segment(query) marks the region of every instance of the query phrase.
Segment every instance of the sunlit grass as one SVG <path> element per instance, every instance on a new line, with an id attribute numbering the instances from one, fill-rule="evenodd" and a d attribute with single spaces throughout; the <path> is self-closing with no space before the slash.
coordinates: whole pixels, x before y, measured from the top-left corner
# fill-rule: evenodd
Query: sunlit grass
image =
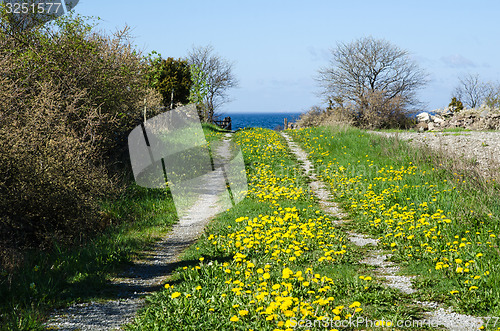
<path id="1" fill-rule="evenodd" d="M 499 254 L 498 250 L 499 238 L 500 194 L 496 183 L 480 183 L 471 176 L 454 173 L 445 167 L 437 168 L 427 155 L 411 149 L 408 145 L 353 129 L 342 132 L 335 132 L 327 128 L 317 128 L 289 132 L 308 152 L 319 171 L 320 177 L 328 184 L 338 200 L 351 215 L 358 230 L 375 235 L 380 239 L 381 247 L 392 251 L 395 260 L 408 267 L 407 272 L 418 275 L 416 287 L 422 288 L 421 298 L 445 301 L 468 313 L 498 316 L 500 300 Z"/>
<path id="2" fill-rule="evenodd" d="M 307 185 L 307 181 L 295 159 L 291 156 L 284 140 L 277 132 L 261 129 L 239 131 L 234 138 L 242 148 L 247 166 L 250 192 L 244 201 L 216 218 L 199 241 L 184 254 L 181 267 L 171 276 L 163 291 L 148 298 L 148 307 L 144 309 L 130 329 L 134 330 L 153 329 L 171 329 L 194 330 L 202 329 L 273 330 L 290 330 L 298 320 L 321 321 L 339 321 L 365 316 L 375 320 L 383 318 L 410 318 L 414 316 L 393 304 L 396 299 L 401 303 L 410 302 L 408 298 L 394 290 L 385 288 L 373 281 L 366 268 L 356 263 L 361 257 L 359 249 L 350 244 L 342 230 L 334 226 L 331 217 L 321 212 Z"/>
<path id="3" fill-rule="evenodd" d="M 165 190 L 155 189 L 146 189 L 131 185 L 123 197 L 113 202 L 106 203 L 103 209 L 105 214 L 115 223 L 103 234 L 94 238 L 81 247 L 61 247 L 54 244 L 54 248 L 48 252 L 27 252 L 23 267 L 12 276 L 2 275 L 0 290 L 2 321 L 1 330 L 43 330 L 41 324 L 52 308 L 64 306 L 74 302 L 112 299 L 116 294 L 107 285 L 107 280 L 115 274 L 121 267 L 137 257 L 138 252 L 145 249 L 161 236 L 166 234 L 176 219 L 175 209 L 172 201 Z"/>
<path id="4" fill-rule="evenodd" d="M 125 266 L 138 257 L 140 253 L 168 232 L 177 220 L 176 210 L 168 190 L 142 188 L 130 182 L 126 192 L 119 198 L 113 201 L 106 201 L 102 203 L 103 222 L 109 222 L 108 230 L 101 235 L 92 239 L 80 247 L 61 247 L 54 243 L 54 247 L 45 251 L 25 252 L 23 267 L 11 274 L 0 274 L 0 330 L 44 330 L 42 324 L 53 308 L 65 306 L 75 302 L 112 299 L 116 297 L 114 290 L 106 282 Z M 207 142 L 220 139 L 222 131 L 209 124 L 202 124 Z"/>

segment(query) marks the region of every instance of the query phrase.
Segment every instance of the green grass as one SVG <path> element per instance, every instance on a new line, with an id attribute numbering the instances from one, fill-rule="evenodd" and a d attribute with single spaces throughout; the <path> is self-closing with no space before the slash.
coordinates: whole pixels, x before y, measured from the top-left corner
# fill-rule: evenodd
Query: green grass
<path id="1" fill-rule="evenodd" d="M 468 313 L 490 316 L 500 316 L 499 238 L 490 235 L 500 233 L 500 185 L 488 182 L 465 170 L 451 169 L 453 161 L 425 151 L 415 150 L 406 143 L 369 134 L 355 129 L 316 128 L 288 131 L 309 153 L 321 178 L 329 185 L 334 196 L 350 214 L 352 221 L 345 227 L 332 226 L 331 217 L 323 213 L 308 188 L 308 180 L 277 132 L 261 129 L 239 130 L 233 138 L 242 147 L 249 183 L 249 194 L 242 202 L 215 218 L 198 241 L 184 252 L 179 261 L 179 268 L 169 276 L 167 288 L 146 298 L 148 303 L 128 330 L 194 330 L 205 329 L 264 330 L 285 329 L 287 320 L 304 318 L 302 307 L 310 309 L 305 318 L 313 320 L 326 316 L 346 319 L 353 314 L 373 321 L 386 320 L 398 321 L 421 318 L 423 309 L 411 303 L 413 299 L 442 301 Z M 125 264 L 134 259 L 141 250 L 167 231 L 176 219 L 173 204 L 166 191 L 131 187 L 123 198 L 105 206 L 110 218 L 124 221 L 84 247 L 71 249 L 57 248 L 50 254 L 31 254 L 25 268 L 12 277 L 9 289 L 7 275 L 3 275 L 0 289 L 3 329 L 39 329 L 49 309 L 91 299 L 105 300 L 114 296 L 112 289 L 106 290 L 105 282 Z M 382 246 L 403 268 L 404 273 L 418 275 L 415 286 L 419 291 L 411 296 L 380 285 L 380 280 L 372 267 L 358 263 L 370 248 L 355 247 L 345 237 L 346 228 L 380 237 Z M 204 125 L 205 134 L 209 143 L 221 139 L 223 131 Z M 455 268 L 472 260 L 468 272 L 457 273 Z M 446 257 L 453 266 L 436 268 Z M 417 230 L 408 227 L 422 220 Z M 278 309 L 272 308 L 276 303 L 285 305 Z M 459 247 L 463 237 L 466 247 Z M 459 295 L 449 293 L 458 289 Z"/>
<path id="2" fill-rule="evenodd" d="M 307 180 L 279 134 L 270 130 L 252 129 L 239 131 L 235 136 L 235 141 L 241 144 L 244 155 L 251 189 L 247 198 L 231 209 L 219 215 L 213 220 L 203 236 L 183 254 L 179 267 L 169 278 L 165 289 L 147 298 L 148 306 L 141 311 L 135 322 L 129 326 L 129 330 L 162 330 L 166 329 L 195 330 L 203 329 L 266 330 L 285 329 L 284 323 L 291 320 L 290 314 L 295 314 L 295 319 L 306 318 L 314 321 L 321 314 L 333 314 L 345 320 L 351 314 L 356 314 L 372 320 L 405 320 L 421 316 L 421 309 L 411 305 L 410 297 L 392 289 L 388 289 L 375 282 L 372 268 L 358 263 L 366 251 L 353 245 L 347 240 L 343 230 L 333 226 L 329 217 L 322 212 L 308 190 Z M 274 302 L 287 298 L 294 298 L 292 306 L 273 313 L 268 311 Z M 317 312 L 305 317 L 297 309 L 301 302 L 311 304 Z M 287 270 L 295 273 L 289 277 L 284 277 Z M 363 312 L 354 312 L 360 304 Z M 372 275 L 372 280 L 359 278 Z M 327 303 L 320 300 L 332 300 Z"/>
<path id="3" fill-rule="evenodd" d="M 215 124 L 207 123 L 202 123 L 202 127 L 204 131 L 207 141 L 210 142 L 214 140 L 220 140 L 222 136 L 223 133 L 227 133 L 232 131 L 222 129 L 216 125 Z"/>
<path id="4" fill-rule="evenodd" d="M 466 134 L 458 132 L 456 133 L 444 133 L 443 136 L 466 136 L 471 134 Z"/>
<path id="5" fill-rule="evenodd" d="M 416 129 L 380 129 L 375 131 L 390 133 L 396 133 L 413 132 L 418 132 L 418 130 Z"/>
<path id="6" fill-rule="evenodd" d="M 469 132 L 473 130 L 463 128 L 461 127 L 457 127 L 455 128 L 447 128 L 442 130 L 442 132 Z"/>
<path id="7" fill-rule="evenodd" d="M 414 296 L 422 300 L 434 300 L 454 306 L 462 312 L 487 316 L 500 316 L 500 281 L 499 270 L 500 258 L 498 250 L 500 229 L 500 188 L 497 182 L 485 180 L 473 172 L 462 169 L 453 168 L 454 161 L 427 150 L 414 149 L 405 142 L 372 135 L 356 129 L 339 131 L 332 128 L 316 128 L 290 132 L 309 153 L 322 179 L 328 183 L 336 198 L 350 214 L 357 230 L 380 238 L 382 246 L 393 252 L 395 261 L 406 267 L 403 272 L 417 276 L 416 285 L 421 290 Z"/>
<path id="8" fill-rule="evenodd" d="M 145 189 L 132 185 L 119 200 L 107 203 L 104 209 L 119 224 L 111 226 L 107 232 L 89 241 L 82 247 L 65 248 L 55 245 L 50 252 L 27 252 L 23 267 L 12 275 L 2 275 L 0 287 L 2 321 L 1 330 L 42 330 L 41 325 L 52 308 L 68 305 L 75 302 L 84 302 L 92 300 L 105 300 L 113 298 L 116 294 L 105 282 L 137 256 L 138 252 L 148 247 L 159 237 L 167 232 L 176 220 L 175 208 L 166 191 L 158 189 Z"/>
<path id="9" fill-rule="evenodd" d="M 132 261 L 139 257 L 140 252 L 148 248 L 157 240 L 168 232 L 177 220 L 175 208 L 168 190 L 141 188 L 131 182 L 125 193 L 118 200 L 103 202 L 103 219 L 112 223 L 106 232 L 90 240 L 83 247 L 61 247 L 54 243 L 53 248 L 42 252 L 33 251 L 25 253 L 23 266 L 12 274 L 0 274 L 0 330 L 42 330 L 42 324 L 50 312 L 57 307 L 64 307 L 76 302 L 86 302 L 92 300 L 108 300 L 116 297 L 114 290 L 107 285 L 107 281 Z M 213 125 L 204 123 L 202 125 L 206 138 L 209 142 L 220 139 L 222 133 L 226 132 Z"/>

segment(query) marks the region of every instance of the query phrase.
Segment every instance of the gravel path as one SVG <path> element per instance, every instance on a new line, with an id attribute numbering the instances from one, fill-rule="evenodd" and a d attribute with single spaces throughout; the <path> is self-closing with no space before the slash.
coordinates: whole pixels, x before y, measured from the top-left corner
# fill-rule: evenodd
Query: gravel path
<path id="1" fill-rule="evenodd" d="M 212 185 L 205 185 L 205 191 L 195 205 L 191 207 L 187 215 L 179 220 L 173 227 L 170 233 L 160 241 L 156 243 L 151 251 L 145 252 L 145 258 L 139 261 L 135 261 L 133 265 L 121 275 L 110 282 L 110 286 L 117 289 L 117 299 L 112 301 L 76 304 L 68 308 L 54 312 L 45 327 L 50 330 L 120 330 L 122 325 L 132 322 L 138 310 L 144 306 L 144 296 L 148 294 L 159 290 L 164 283 L 165 279 L 176 266 L 178 256 L 199 237 L 210 220 L 218 213 L 226 209 L 220 203 L 222 194 L 228 194 L 224 185 L 220 187 Z M 228 155 L 229 139 L 231 135 L 227 133 L 225 141 L 219 147 L 218 154 L 224 157 Z M 213 178 L 218 173 L 214 172 L 204 177 L 205 183 L 214 183 Z"/>
<path id="2" fill-rule="evenodd" d="M 340 226 L 347 221 L 342 220 L 345 216 L 337 205 L 330 200 L 334 199 L 325 187 L 324 183 L 318 180 L 314 172 L 314 167 L 306 152 L 301 149 L 286 133 L 281 132 L 292 152 L 297 158 L 308 176 L 311 180 L 310 187 L 311 191 L 316 195 L 323 210 L 341 220 L 334 222 Z M 438 308 L 438 304 L 434 302 L 426 302 L 414 301 L 414 303 L 423 307 L 434 309 L 432 312 L 425 313 L 426 325 L 439 325 L 449 330 L 458 331 L 464 331 L 477 330 L 483 323 L 482 319 L 476 317 L 454 313 L 451 308 L 446 309 Z M 381 250 L 373 249 L 360 263 L 367 264 L 376 267 L 375 272 L 386 280 L 385 285 L 389 287 L 397 289 L 405 293 L 410 294 L 417 291 L 413 289 L 411 281 L 415 276 L 410 276 L 396 275 L 400 271 L 399 267 L 392 262 L 388 261 L 390 254 L 384 254 Z M 362 234 L 351 232 L 347 232 L 348 237 L 351 242 L 360 247 L 368 245 L 377 246 L 378 240 L 366 236 Z"/>
<path id="3" fill-rule="evenodd" d="M 471 163 L 476 165 L 480 171 L 484 175 L 496 170 L 500 173 L 500 131 L 490 132 L 477 131 L 451 132 L 428 132 L 420 133 L 414 132 L 392 133 L 370 131 L 368 132 L 391 137 L 396 137 L 403 140 L 409 140 L 412 144 L 428 146 L 433 149 L 443 151 L 456 159 L 461 158 L 471 160 Z"/>

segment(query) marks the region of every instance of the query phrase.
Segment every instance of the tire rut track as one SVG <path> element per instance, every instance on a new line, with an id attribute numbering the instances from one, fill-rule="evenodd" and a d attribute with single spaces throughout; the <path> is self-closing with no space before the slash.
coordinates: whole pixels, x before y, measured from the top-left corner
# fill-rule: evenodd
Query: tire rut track
<path id="1" fill-rule="evenodd" d="M 205 227 L 216 214 L 224 210 L 218 203 L 221 193 L 225 192 L 225 186 L 205 185 L 206 191 L 189 211 L 187 216 L 181 218 L 178 223 L 174 224 L 171 231 L 162 239 L 154 245 L 152 250 L 144 252 L 145 258 L 134 262 L 130 268 L 110 281 L 110 287 L 117 292 L 116 299 L 100 302 L 90 302 L 75 304 L 65 309 L 55 311 L 44 326 L 49 330 L 87 331 L 94 330 L 122 330 L 122 326 L 132 322 L 138 310 L 145 305 L 144 296 L 159 290 L 167 277 L 176 267 L 179 255 L 187 248 L 196 241 L 203 232 Z M 229 140 L 232 135 L 228 133 L 219 148 L 218 154 L 225 158 L 228 154 Z M 214 183 L 213 176 L 221 176 L 214 172 L 205 178 L 208 183 Z"/>
<path id="2" fill-rule="evenodd" d="M 354 244 L 359 247 L 369 245 L 373 246 L 368 255 L 360 263 L 366 264 L 375 267 L 375 273 L 385 279 L 384 285 L 401 291 L 407 294 L 411 294 L 417 292 L 412 286 L 411 280 L 416 276 L 408 276 L 398 275 L 400 268 L 394 263 L 389 261 L 391 254 L 384 253 L 382 250 L 377 249 L 378 241 L 363 234 L 352 232 L 346 232 L 348 239 Z M 308 154 L 303 150 L 283 131 L 282 135 L 286 141 L 291 151 L 296 157 L 307 175 L 311 181 L 309 185 L 312 192 L 319 200 L 320 207 L 327 213 L 339 219 L 333 223 L 342 226 L 348 221 L 344 220 L 346 216 L 336 203 L 332 202 L 333 198 L 323 182 L 318 179 L 315 173 L 313 164 L 308 158 Z M 478 330 L 484 323 L 482 319 L 477 317 L 455 313 L 449 308 L 441 308 L 437 302 L 423 302 L 415 300 L 413 303 L 423 308 L 435 310 L 423 314 L 427 320 L 428 325 L 439 325 L 449 330 L 458 331 L 463 331 Z"/>

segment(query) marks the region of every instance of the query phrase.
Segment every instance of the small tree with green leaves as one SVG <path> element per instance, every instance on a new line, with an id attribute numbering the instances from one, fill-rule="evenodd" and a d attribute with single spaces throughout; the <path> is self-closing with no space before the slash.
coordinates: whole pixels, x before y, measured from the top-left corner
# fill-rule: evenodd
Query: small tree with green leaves
<path id="1" fill-rule="evenodd" d="M 183 104 L 189 103 L 191 87 L 193 83 L 191 79 L 191 70 L 186 60 L 172 58 L 172 56 L 164 60 L 160 54 L 154 51 L 147 57 L 148 69 L 147 75 L 150 86 L 156 89 L 163 96 L 163 105 L 171 109 L 178 103 Z"/>
<path id="2" fill-rule="evenodd" d="M 453 97 L 448 107 L 454 112 L 458 112 L 464 109 L 463 103 L 455 97 Z"/>

